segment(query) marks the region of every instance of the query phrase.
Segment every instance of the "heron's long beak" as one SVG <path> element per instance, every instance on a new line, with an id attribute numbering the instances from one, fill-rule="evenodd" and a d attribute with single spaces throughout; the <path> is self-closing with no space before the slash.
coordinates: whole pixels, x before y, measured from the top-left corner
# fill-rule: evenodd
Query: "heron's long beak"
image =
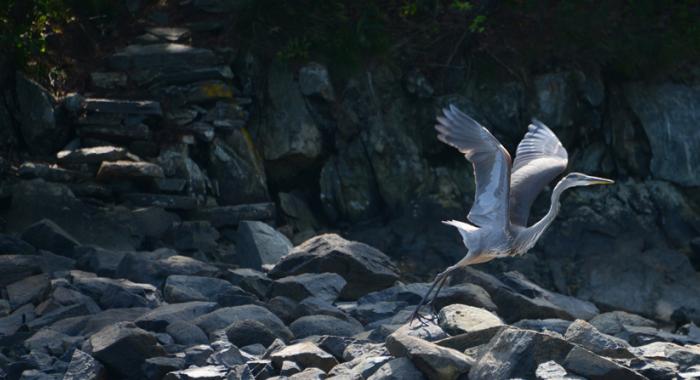
<path id="1" fill-rule="evenodd" d="M 605 185 L 614 184 L 615 182 L 616 181 L 610 179 L 599 177 L 589 176 L 587 179 L 591 185 Z"/>

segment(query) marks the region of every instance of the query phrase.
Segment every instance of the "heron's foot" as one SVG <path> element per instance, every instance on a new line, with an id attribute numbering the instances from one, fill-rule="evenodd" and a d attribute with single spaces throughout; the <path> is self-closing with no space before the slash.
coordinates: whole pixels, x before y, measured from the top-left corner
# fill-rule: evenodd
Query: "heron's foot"
<path id="1" fill-rule="evenodd" d="M 419 313 L 422 306 L 418 306 L 415 310 L 411 315 L 409 322 L 409 326 L 413 326 L 413 321 L 416 320 L 420 323 L 420 327 L 424 327 L 430 324 L 438 324 L 438 316 L 435 311 L 431 306 L 431 312 L 426 315 Z"/>

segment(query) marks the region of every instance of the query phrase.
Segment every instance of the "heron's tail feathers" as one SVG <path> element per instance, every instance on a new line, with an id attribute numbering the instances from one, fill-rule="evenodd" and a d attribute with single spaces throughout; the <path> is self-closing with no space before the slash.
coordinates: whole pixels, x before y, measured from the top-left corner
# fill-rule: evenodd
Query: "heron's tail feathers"
<path id="1" fill-rule="evenodd" d="M 470 235 L 475 232 L 480 228 L 478 227 L 464 222 L 453 220 L 447 221 L 442 221 L 442 223 L 456 227 L 458 231 L 462 237 L 464 243 L 467 248 L 470 248 Z"/>

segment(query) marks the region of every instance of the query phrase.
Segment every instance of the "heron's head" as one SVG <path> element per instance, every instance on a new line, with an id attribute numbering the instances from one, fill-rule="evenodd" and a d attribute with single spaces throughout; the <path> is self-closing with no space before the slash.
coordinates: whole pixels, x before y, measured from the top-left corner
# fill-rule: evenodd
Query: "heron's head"
<path id="1" fill-rule="evenodd" d="M 581 173 L 575 172 L 571 172 L 563 179 L 562 183 L 566 185 L 566 187 L 588 186 L 595 185 L 607 185 L 615 183 L 613 180 L 600 177 L 591 176 Z"/>

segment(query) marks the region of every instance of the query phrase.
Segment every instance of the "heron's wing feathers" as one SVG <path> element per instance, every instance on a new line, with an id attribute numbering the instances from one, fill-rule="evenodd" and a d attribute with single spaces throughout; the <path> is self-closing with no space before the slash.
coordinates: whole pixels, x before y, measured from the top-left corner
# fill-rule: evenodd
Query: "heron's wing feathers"
<path id="1" fill-rule="evenodd" d="M 476 184 L 475 200 L 468 215 L 468 219 L 478 226 L 505 226 L 509 219 L 509 189 L 511 158 L 506 150 L 491 133 L 477 122 L 460 111 L 455 106 L 450 105 L 449 109 L 443 109 L 444 117 L 438 116 L 438 123 L 435 127 L 438 132 L 438 139 L 443 142 L 458 149 L 473 165 Z"/>
<path id="2" fill-rule="evenodd" d="M 563 172 L 567 165 L 568 159 L 567 152 L 555 134 L 540 121 L 533 119 L 525 136 L 518 146 L 510 182 L 510 218 L 512 223 L 522 226 L 526 226 L 532 204 L 542 189 L 556 177 Z"/>

